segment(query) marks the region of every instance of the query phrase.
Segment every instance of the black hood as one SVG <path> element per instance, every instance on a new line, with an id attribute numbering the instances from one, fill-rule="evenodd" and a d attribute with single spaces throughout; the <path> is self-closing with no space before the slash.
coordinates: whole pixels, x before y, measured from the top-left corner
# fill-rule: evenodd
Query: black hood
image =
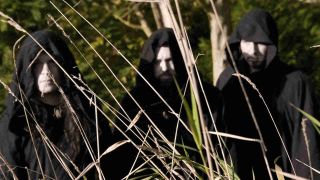
<path id="1" fill-rule="evenodd" d="M 15 100 L 16 96 L 21 102 L 21 100 L 25 102 L 32 101 L 33 103 L 37 103 L 34 97 L 37 91 L 34 74 L 33 76 L 31 63 L 42 48 L 33 40 L 33 38 L 47 51 L 51 54 L 54 58 L 71 77 L 76 76 L 82 78 L 78 69 L 75 62 L 74 58 L 66 44 L 63 39 L 58 36 L 52 32 L 43 30 L 42 31 L 38 31 L 31 34 L 32 38 L 30 36 L 26 38 L 23 42 L 21 46 L 18 50 L 15 61 L 16 66 L 16 70 L 13 74 L 13 78 L 12 82 L 10 86 L 12 93 L 7 96 L 6 103 L 6 109 L 2 118 L 2 120 L 8 120 L 10 123 L 10 129 L 13 131 L 19 131 L 19 128 L 23 128 L 23 122 L 14 122 L 16 116 L 20 116 L 23 111 L 22 106 L 20 102 Z M 63 72 L 61 87 L 67 97 L 74 101 L 77 101 L 80 109 L 84 110 L 86 105 L 82 102 L 83 96 L 81 93 L 66 75 Z M 30 106 L 26 105 L 26 108 L 30 110 Z M 14 94 L 15 98 L 11 95 Z M 20 88 L 22 93 L 20 93 Z"/>
<path id="2" fill-rule="evenodd" d="M 21 87 L 27 98 L 31 98 L 35 91 L 34 79 L 32 71 L 30 65 L 34 59 L 41 48 L 37 43 L 38 42 L 46 51 L 48 51 L 70 76 L 78 76 L 80 73 L 76 65 L 74 58 L 66 44 L 61 38 L 52 32 L 48 31 L 38 31 L 31 34 L 31 35 L 37 42 L 36 42 L 30 37 L 26 38 L 19 50 L 16 59 L 16 63 L 17 73 L 14 73 L 14 80 L 18 82 Z M 62 87 L 64 91 L 70 91 L 73 87 L 67 77 L 62 78 L 66 82 L 62 83 Z"/>
<path id="3" fill-rule="evenodd" d="M 158 84 L 155 78 L 153 70 L 153 66 L 156 60 L 157 54 L 160 47 L 164 45 L 169 46 L 172 56 L 172 61 L 173 61 L 176 73 L 176 78 L 180 85 L 184 85 L 187 80 L 187 72 L 184 63 L 182 55 L 179 48 L 178 43 L 173 30 L 169 28 L 163 28 L 154 32 L 145 43 L 140 57 L 141 58 L 140 63 L 138 70 L 155 88 Z M 145 85 L 144 80 L 137 74 L 137 86 Z"/>
<path id="4" fill-rule="evenodd" d="M 276 23 L 272 17 L 269 13 L 263 10 L 259 9 L 254 9 L 245 15 L 240 21 L 235 30 L 231 36 L 228 42 L 235 60 L 238 65 L 243 60 L 240 49 L 240 43 L 241 39 L 252 42 L 266 44 L 268 47 L 267 54 L 267 58 L 266 69 L 274 59 L 278 59 L 277 58 L 278 32 Z"/>

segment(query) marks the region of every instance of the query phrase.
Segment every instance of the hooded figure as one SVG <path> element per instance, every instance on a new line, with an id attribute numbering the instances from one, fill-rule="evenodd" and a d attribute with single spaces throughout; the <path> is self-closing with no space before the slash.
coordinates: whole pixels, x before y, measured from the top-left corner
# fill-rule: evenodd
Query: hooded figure
<path id="1" fill-rule="evenodd" d="M 242 18 L 236 29 L 229 39 L 229 44 L 233 58 L 240 74 L 242 74 L 249 78 L 259 91 L 266 103 L 275 122 L 274 124 L 268 111 L 258 93 L 250 83 L 242 78 L 242 80 L 258 124 L 266 150 L 266 156 L 270 168 L 275 169 L 275 163 L 281 167 L 284 172 L 295 174 L 302 177 L 320 179 L 319 175 L 303 164 L 301 162 L 311 166 L 316 169 L 320 169 L 319 148 L 318 136 L 310 120 L 308 120 L 296 109 L 293 106 L 297 107 L 310 114 L 318 117 L 315 111 L 317 109 L 312 86 L 307 76 L 300 71 L 293 68 L 285 64 L 279 60 L 277 48 L 278 39 L 278 35 L 276 23 L 268 12 L 258 9 L 254 9 Z M 259 134 L 249 110 L 248 105 L 242 92 L 238 78 L 232 75 L 235 71 L 233 66 L 229 66 L 223 71 L 218 80 L 217 87 L 222 91 L 225 102 L 225 113 L 224 115 L 227 133 L 233 134 L 250 138 L 259 139 Z M 241 179 L 252 179 L 252 174 L 255 174 L 256 179 L 270 179 L 260 144 L 256 142 L 252 142 L 234 139 L 228 139 L 227 143 L 229 148 L 230 153 L 233 166 Z M 275 127 L 277 127 L 279 134 Z"/>
<path id="2" fill-rule="evenodd" d="M 178 144 L 184 144 L 194 148 L 196 147 L 192 136 L 180 122 L 177 133 L 176 132 L 178 120 L 174 113 L 176 113 L 187 126 L 189 126 L 185 110 L 175 82 L 176 81 L 182 92 L 186 92 L 184 97 L 191 106 L 190 95 L 190 84 L 188 84 L 188 76 L 180 50 L 173 30 L 169 28 L 163 28 L 154 32 L 145 43 L 141 55 L 140 63 L 138 70 L 143 76 L 159 93 L 174 111 L 173 113 L 141 77 L 137 74 L 136 81 L 136 86 L 129 92 L 139 104 L 143 110 L 170 142 L 176 142 Z M 217 116 L 221 98 L 217 89 L 202 80 L 203 87 L 209 102 L 211 110 Z M 131 120 L 139 113 L 140 109 L 128 94 L 126 95 L 121 103 L 125 113 L 120 113 L 124 115 L 127 114 Z M 135 128 L 140 128 L 142 132 L 147 133 L 152 124 L 144 114 L 141 115 L 135 125 L 131 130 L 137 132 Z M 141 141 L 136 140 L 133 134 L 126 130 L 131 122 L 130 119 L 122 118 L 123 123 L 119 120 L 116 124 L 124 131 L 139 145 Z M 200 95 L 202 106 L 208 129 L 210 129 L 212 120 L 209 115 L 208 109 L 204 101 L 203 95 Z M 133 161 L 138 152 L 133 146 L 133 150 L 126 150 L 132 153 L 122 157 L 128 161 L 130 155 Z M 149 136 L 154 136 L 159 140 L 157 143 L 165 146 L 161 139 L 152 127 Z M 157 149 L 157 146 L 147 139 L 152 148 Z M 128 163 L 130 168 L 134 161 Z M 124 175 L 128 173 L 122 168 Z M 177 136 L 175 141 L 175 134 Z"/>
<path id="3" fill-rule="evenodd" d="M 61 180 L 75 178 L 83 171 L 86 166 L 93 162 L 93 158 L 97 159 L 96 130 L 96 124 L 94 108 L 76 86 L 83 86 L 83 79 L 78 69 L 72 54 L 63 40 L 52 32 L 43 30 L 32 33 L 33 40 L 29 35 L 24 41 L 18 51 L 15 62 L 16 68 L 10 88 L 11 91 L 6 100 L 6 107 L 0 123 L 0 137 L 1 141 L 0 146 L 2 174 L 0 173 L 1 178 L 36 179 L 57 179 Z M 109 127 L 106 122 L 100 122 L 98 132 L 100 139 L 100 145 L 101 149 L 105 149 L 108 144 L 110 131 Z M 84 175 L 91 180 L 97 173 L 93 170 Z M 87 146 L 82 135 L 82 134 L 86 134 Z M 55 61 L 44 51 L 44 48 L 55 60 Z M 66 74 L 70 76 L 77 85 L 74 84 Z M 92 147 L 90 154 L 87 145 Z M 43 50 L 37 43 L 42 44 Z M 83 128 L 80 132 L 79 125 Z M 61 70 L 57 64 L 63 68 Z"/>

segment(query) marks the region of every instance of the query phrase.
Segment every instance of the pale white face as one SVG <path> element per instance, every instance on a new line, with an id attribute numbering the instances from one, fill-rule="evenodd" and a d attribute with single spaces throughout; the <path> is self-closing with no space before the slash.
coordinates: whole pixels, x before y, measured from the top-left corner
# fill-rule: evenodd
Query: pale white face
<path id="1" fill-rule="evenodd" d="M 259 43 L 252 42 L 243 40 L 241 40 L 240 44 L 240 48 L 244 57 L 244 58 L 249 65 L 250 66 L 250 70 L 251 72 L 255 72 L 261 70 L 265 67 L 266 63 L 267 47 L 267 45 Z"/>
<path id="2" fill-rule="evenodd" d="M 54 82 L 54 81 L 59 85 L 61 81 L 61 74 L 59 68 L 51 58 L 45 53 L 41 53 L 32 65 L 32 67 L 35 79 L 37 83 L 37 88 L 41 94 L 46 94 L 55 92 L 59 89 L 58 88 Z"/>
<path id="3" fill-rule="evenodd" d="M 172 79 L 172 75 L 174 75 L 175 71 L 174 64 L 173 64 L 171 52 L 169 47 L 163 46 L 159 49 L 156 59 L 156 62 L 154 66 L 154 71 L 155 77 L 161 81 L 171 80 Z"/>

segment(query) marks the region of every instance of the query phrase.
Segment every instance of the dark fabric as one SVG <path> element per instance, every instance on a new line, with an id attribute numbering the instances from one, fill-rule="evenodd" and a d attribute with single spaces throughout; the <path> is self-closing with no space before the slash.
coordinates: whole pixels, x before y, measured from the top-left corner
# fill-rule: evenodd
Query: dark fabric
<path id="1" fill-rule="evenodd" d="M 290 157 L 297 175 L 311 179 L 310 169 L 296 160 L 297 159 L 309 165 L 308 153 L 305 138 L 308 139 L 308 145 L 310 152 L 311 166 L 316 169 L 320 169 L 319 144 L 319 138 L 310 120 L 302 121 L 305 117 L 300 114 L 290 103 L 310 114 L 319 117 L 317 112 L 318 108 L 317 104 L 310 81 L 305 74 L 281 62 L 277 55 L 277 33 L 276 24 L 269 13 L 260 9 L 256 9 L 251 11 L 242 18 L 237 28 L 231 36 L 229 42 L 233 57 L 241 74 L 246 75 L 258 89 L 267 104 L 274 119 L 280 135 L 289 154 L 289 158 L 286 154 L 283 146 L 273 124 L 270 116 L 262 100 L 256 90 L 245 79 L 243 82 L 263 137 L 267 150 L 266 154 L 270 167 L 274 168 L 274 160 L 281 167 L 284 172 L 293 173 L 289 160 Z M 225 102 L 225 116 L 226 132 L 241 136 L 258 139 L 258 133 L 251 116 L 237 77 L 231 75 L 235 72 L 233 67 L 229 66 L 223 71 L 218 80 L 217 87 L 222 91 Z M 241 179 L 247 180 L 252 179 L 252 171 L 254 171 L 256 179 L 269 179 L 269 178 L 262 154 L 261 148 L 259 144 L 255 142 L 249 142 L 232 139 L 228 139 L 227 143 L 229 148 L 231 157 L 236 171 Z M 241 39 L 258 43 L 268 44 L 267 57 L 267 65 L 263 70 L 253 73 L 249 73 L 247 64 L 241 54 L 239 45 Z M 318 174 L 313 172 L 313 176 L 316 180 L 320 178 Z M 302 123 L 305 123 L 305 131 L 306 137 L 304 135 Z"/>
<path id="2" fill-rule="evenodd" d="M 156 60 L 157 51 L 161 46 L 165 45 L 170 48 L 175 69 L 175 77 L 183 93 L 186 87 L 187 88 L 185 98 L 191 106 L 190 95 L 190 85 L 187 84 L 188 78 L 186 70 L 180 50 L 173 30 L 168 28 L 163 28 L 154 32 L 145 43 L 142 51 L 140 64 L 138 69 L 141 73 L 161 95 L 177 114 L 181 111 L 180 116 L 183 122 L 188 126 L 188 122 L 181 98 L 178 93 L 177 88 L 174 83 L 164 85 L 158 82 L 154 76 L 153 71 L 153 67 Z M 173 142 L 176 130 L 178 120 L 169 109 L 139 75 L 137 75 L 137 84 L 130 92 L 133 97 L 137 101 L 144 111 L 157 126 L 169 141 Z M 215 118 L 217 118 L 218 110 L 220 113 L 221 97 L 217 89 L 208 83 L 202 81 L 203 86 L 209 102 L 209 105 L 213 113 Z M 177 144 L 184 144 L 196 148 L 192 135 L 180 123 L 178 132 L 177 133 Z M 122 100 L 121 104 L 128 115 L 132 120 L 136 116 L 140 109 L 128 94 Z M 147 132 L 151 124 L 145 115 L 142 115 L 136 125 L 136 127 L 141 128 L 143 132 Z M 208 128 L 212 128 L 212 122 L 205 104 L 203 95 L 201 93 L 200 97 L 204 114 Z M 125 159 L 130 167 L 138 151 L 132 146 L 132 150 L 127 150 L 130 154 L 123 155 L 122 158 Z M 125 132 L 138 144 L 142 144 L 129 131 Z M 126 126 L 119 121 L 117 121 L 117 125 L 124 131 L 126 130 Z M 125 118 L 121 119 L 128 125 L 130 124 L 129 120 Z M 124 167 L 120 173 L 121 174 L 128 174 Z M 157 146 L 148 139 L 148 142 L 156 149 Z M 194 152 L 189 152 L 191 157 L 193 153 L 195 157 L 199 155 L 198 153 Z M 157 139 L 161 139 L 153 129 L 153 135 L 155 135 Z M 164 170 L 165 174 L 170 172 Z M 159 142 L 163 147 L 164 143 Z M 180 153 L 184 153 L 180 148 Z M 123 110 L 121 114 L 125 114 Z"/>
<path id="3" fill-rule="evenodd" d="M 62 160 L 74 176 L 78 175 L 78 171 L 82 171 L 92 160 L 81 136 L 78 144 L 73 142 L 75 141 L 74 136 L 67 136 L 67 134 L 80 133 L 75 123 L 71 123 L 76 116 L 82 125 L 96 156 L 96 134 L 94 108 L 68 77 L 64 74 L 62 77 L 61 89 L 75 112 L 67 111 L 66 103 L 58 108 L 62 108 L 62 116 L 57 118 L 53 114 L 58 107 L 53 106 L 42 103 L 36 98 L 37 92 L 35 78 L 33 75 L 31 62 L 34 60 L 38 52 L 42 49 L 37 42 L 54 57 L 65 71 L 80 86 L 84 86 L 77 78 L 83 79 L 78 69 L 72 54 L 63 39 L 50 31 L 42 30 L 33 33 L 23 41 L 16 57 L 16 70 L 13 74 L 13 79 L 10 87 L 11 91 L 6 98 L 6 108 L 2 116 L 0 124 L 0 137 L 1 141 L 0 145 L 1 159 L 0 161 L 4 174 L 0 173 L 2 177 L 5 176 L 9 179 L 13 178 L 6 165 L 7 164 L 12 168 L 16 176 L 20 179 L 38 179 L 42 178 L 51 179 L 57 179 L 61 180 L 70 178 L 58 160 L 53 154 L 49 147 L 42 139 L 36 128 L 36 121 L 54 146 L 60 150 L 59 155 L 63 157 Z M 100 128 L 99 134 L 101 145 L 101 150 L 105 150 L 111 142 L 111 132 L 107 122 L 99 121 Z M 90 171 L 86 176 L 90 179 L 94 178 L 96 172 Z M 41 167 L 45 176 L 44 178 L 41 173 Z M 78 146 L 78 150 L 75 150 L 74 146 Z M 70 159 L 74 164 L 70 163 Z M 79 169 L 75 169 L 74 165 Z"/>

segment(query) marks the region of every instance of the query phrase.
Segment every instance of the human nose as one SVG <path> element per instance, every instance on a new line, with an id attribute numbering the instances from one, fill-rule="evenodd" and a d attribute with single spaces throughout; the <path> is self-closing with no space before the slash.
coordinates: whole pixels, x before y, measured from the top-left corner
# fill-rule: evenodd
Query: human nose
<path id="1" fill-rule="evenodd" d="M 167 71 L 168 67 L 167 68 L 167 64 L 163 59 L 160 63 L 161 70 L 163 71 Z"/>
<path id="2" fill-rule="evenodd" d="M 253 45 L 253 53 L 254 55 L 258 55 L 259 51 L 257 42 L 256 44 L 255 42 Z"/>
<path id="3" fill-rule="evenodd" d="M 45 74 L 49 75 L 50 74 L 50 70 L 48 64 L 49 63 L 44 63 L 43 66 L 41 73 L 41 74 Z"/>

